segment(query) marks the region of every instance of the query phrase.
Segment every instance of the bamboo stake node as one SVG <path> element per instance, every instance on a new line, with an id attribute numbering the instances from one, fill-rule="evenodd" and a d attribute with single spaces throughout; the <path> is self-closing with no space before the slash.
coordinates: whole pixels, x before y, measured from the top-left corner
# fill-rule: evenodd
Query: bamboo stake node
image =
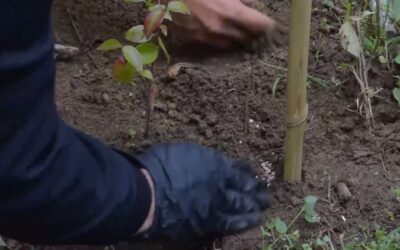
<path id="1" fill-rule="evenodd" d="M 300 125 L 306 122 L 308 117 L 308 105 L 305 106 L 307 106 L 304 110 L 304 114 L 298 117 L 288 117 L 287 119 L 286 126 L 289 127 L 295 127 Z"/>

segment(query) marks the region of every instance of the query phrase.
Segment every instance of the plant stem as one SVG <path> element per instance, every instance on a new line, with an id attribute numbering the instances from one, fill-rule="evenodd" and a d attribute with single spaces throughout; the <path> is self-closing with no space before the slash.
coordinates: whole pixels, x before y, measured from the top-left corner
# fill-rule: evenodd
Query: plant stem
<path id="1" fill-rule="evenodd" d="M 146 81 L 147 92 L 146 115 L 145 126 L 145 130 L 144 134 L 145 138 L 148 138 L 149 136 L 150 129 L 151 111 L 151 105 L 150 101 L 151 97 L 151 83 L 148 81 Z"/>
<path id="2" fill-rule="evenodd" d="M 281 239 L 285 237 L 285 235 L 282 235 L 278 237 L 270 246 L 271 250 L 272 248 L 272 247 L 276 245 Z"/>
<path id="3" fill-rule="evenodd" d="M 246 97 L 245 102 L 245 111 L 244 130 L 245 134 L 248 134 L 249 132 L 249 112 L 250 106 L 249 108 L 250 102 L 250 98 L 253 86 L 254 86 L 253 79 L 253 61 L 252 63 L 253 58 L 251 56 L 250 62 L 251 66 L 250 67 L 250 80 L 247 85 Z"/>
<path id="4" fill-rule="evenodd" d="M 292 225 L 296 222 L 301 214 L 305 211 L 304 208 L 304 206 L 300 211 L 291 222 L 288 226 L 288 231 Z"/>
<path id="5" fill-rule="evenodd" d="M 154 109 L 155 101 L 157 93 L 157 86 L 151 81 L 146 81 L 147 85 L 147 103 L 146 112 L 145 131 L 145 137 L 148 138 L 150 133 L 150 129 L 151 117 L 152 114 Z"/>
<path id="6" fill-rule="evenodd" d="M 320 78 L 314 77 L 316 76 L 307 75 L 308 80 L 311 80 L 309 81 L 314 82 L 324 87 L 327 87 L 326 81 Z M 288 69 L 282 67 L 267 63 L 264 63 L 265 66 L 279 70 L 283 71 L 288 72 Z"/>
<path id="7" fill-rule="evenodd" d="M 300 211 L 291 222 L 287 227 L 287 230 L 289 230 L 293 224 L 297 221 L 300 215 L 305 211 L 303 206 L 303 208 Z M 282 235 L 281 235 L 276 239 L 274 241 L 271 245 L 270 247 L 272 248 L 275 245 L 283 238 L 288 234 L 284 234 Z"/>
<path id="8" fill-rule="evenodd" d="M 381 8 L 380 4 L 380 0 L 375 0 L 376 4 L 376 23 L 377 27 L 376 34 L 377 38 L 376 39 L 376 43 L 374 48 L 373 51 L 375 53 L 379 47 L 379 46 L 381 42 L 381 23 L 380 12 Z"/>

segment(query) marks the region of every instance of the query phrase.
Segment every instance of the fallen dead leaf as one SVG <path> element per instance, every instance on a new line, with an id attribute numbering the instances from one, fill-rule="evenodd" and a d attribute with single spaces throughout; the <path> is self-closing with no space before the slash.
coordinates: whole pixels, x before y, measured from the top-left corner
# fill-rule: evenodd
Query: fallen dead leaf
<path id="1" fill-rule="evenodd" d="M 189 68 L 198 68 L 198 66 L 194 64 L 190 63 L 180 62 L 182 63 L 177 63 L 169 67 L 167 71 L 167 74 L 170 79 L 176 79 L 178 75 L 186 69 Z"/>

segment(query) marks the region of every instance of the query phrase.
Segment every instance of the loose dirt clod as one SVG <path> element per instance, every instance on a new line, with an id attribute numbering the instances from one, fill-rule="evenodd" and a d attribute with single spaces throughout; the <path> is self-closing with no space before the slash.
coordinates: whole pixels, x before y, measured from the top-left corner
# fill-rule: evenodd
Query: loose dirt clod
<path id="1" fill-rule="evenodd" d="M 349 189 L 345 183 L 344 182 L 340 182 L 336 184 L 336 191 L 339 197 L 339 201 L 342 203 L 344 203 L 352 199 L 352 195 Z"/>

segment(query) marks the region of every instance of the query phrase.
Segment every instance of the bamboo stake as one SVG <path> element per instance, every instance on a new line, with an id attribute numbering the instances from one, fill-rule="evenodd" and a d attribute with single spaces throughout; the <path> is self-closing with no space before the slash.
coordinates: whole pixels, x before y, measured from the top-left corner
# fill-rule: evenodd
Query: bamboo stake
<path id="1" fill-rule="evenodd" d="M 291 0 L 291 10 L 289 43 L 289 59 L 287 93 L 288 104 L 287 111 L 287 124 L 285 146 L 284 180 L 288 182 L 301 182 L 302 172 L 303 150 L 303 142 L 307 116 L 308 115 L 307 92 L 308 57 L 309 53 L 311 14 L 312 0 Z"/>

